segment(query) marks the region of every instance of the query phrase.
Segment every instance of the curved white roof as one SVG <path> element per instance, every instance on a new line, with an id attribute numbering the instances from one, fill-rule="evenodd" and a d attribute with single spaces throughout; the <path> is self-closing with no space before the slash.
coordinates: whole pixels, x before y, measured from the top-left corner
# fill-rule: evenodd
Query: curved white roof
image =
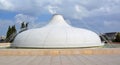
<path id="1" fill-rule="evenodd" d="M 17 35 L 14 41 L 11 45 L 11 47 L 31 47 L 46 48 L 62 48 L 77 47 L 85 47 L 98 46 L 105 45 L 103 44 L 102 44 L 100 39 L 98 35 L 95 33 L 89 30 L 84 29 L 80 28 L 73 27 L 66 23 L 66 22 L 63 17 L 64 16 L 58 15 L 54 15 L 52 19 L 49 24 L 41 28 L 33 29 L 28 30 L 21 33 Z"/>

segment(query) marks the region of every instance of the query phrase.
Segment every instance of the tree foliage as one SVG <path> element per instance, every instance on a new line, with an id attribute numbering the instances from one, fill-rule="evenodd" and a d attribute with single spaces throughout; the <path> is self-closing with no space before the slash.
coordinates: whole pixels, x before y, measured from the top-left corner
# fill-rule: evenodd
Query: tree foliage
<path id="1" fill-rule="evenodd" d="M 28 23 L 22 22 L 21 25 L 21 30 L 18 32 L 20 33 L 28 29 Z"/>
<path id="2" fill-rule="evenodd" d="M 28 28 L 28 23 L 22 22 L 21 25 L 21 29 L 26 28 Z"/>
<path id="3" fill-rule="evenodd" d="M 8 38 L 11 34 L 12 33 L 11 26 L 9 26 L 7 31 L 6 38 Z"/>
<path id="4" fill-rule="evenodd" d="M 30 23 L 26 23 L 26 28 L 28 28 L 28 24 Z"/>
<path id="5" fill-rule="evenodd" d="M 17 31 L 15 25 L 11 26 L 10 27 L 9 25 L 8 30 L 6 34 L 6 36 L 7 42 L 11 42 L 9 40 L 12 36 L 12 35 L 17 33 Z"/>
<path id="6" fill-rule="evenodd" d="M 17 31 L 15 25 L 13 25 L 12 28 L 12 33 L 16 33 Z"/>
<path id="7" fill-rule="evenodd" d="M 17 34 L 18 34 L 16 28 L 16 26 L 14 24 L 13 26 L 9 26 L 6 34 L 6 39 L 7 41 L 5 42 L 12 42 Z M 28 29 L 28 23 L 22 22 L 21 25 L 20 29 L 22 30 L 20 31 L 19 32 L 19 33 L 24 31 Z M 10 40 L 12 41 L 9 41 Z"/>
<path id="8" fill-rule="evenodd" d="M 22 22 L 21 25 L 21 29 L 25 28 L 26 27 L 24 22 Z"/>
<path id="9" fill-rule="evenodd" d="M 118 42 L 120 42 L 120 33 L 117 33 L 115 41 Z"/>

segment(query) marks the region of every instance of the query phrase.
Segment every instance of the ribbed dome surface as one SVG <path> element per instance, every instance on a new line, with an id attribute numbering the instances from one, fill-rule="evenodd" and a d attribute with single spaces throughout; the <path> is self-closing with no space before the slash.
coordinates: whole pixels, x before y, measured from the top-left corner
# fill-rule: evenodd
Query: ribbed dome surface
<path id="1" fill-rule="evenodd" d="M 101 46 L 105 44 L 101 43 L 101 41 L 98 35 L 95 33 L 89 30 L 84 29 L 80 28 L 77 28 L 73 27 L 66 23 L 66 22 L 63 17 L 64 16 L 58 15 L 54 15 L 52 19 L 49 24 L 41 28 L 33 29 L 28 30 L 21 33 L 17 35 L 14 41 L 11 45 L 11 47 L 30 47 L 45 48 L 63 48 L 78 47 L 86 47 L 97 46 Z"/>

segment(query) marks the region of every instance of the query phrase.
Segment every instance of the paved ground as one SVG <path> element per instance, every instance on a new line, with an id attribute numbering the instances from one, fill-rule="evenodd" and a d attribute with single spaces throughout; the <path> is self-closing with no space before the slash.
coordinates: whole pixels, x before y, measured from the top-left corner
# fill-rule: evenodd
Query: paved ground
<path id="1" fill-rule="evenodd" d="M 61 55 L 57 56 L 0 56 L 0 65 L 120 65 L 120 55 L 66 55 L 68 56 L 64 55 Z"/>

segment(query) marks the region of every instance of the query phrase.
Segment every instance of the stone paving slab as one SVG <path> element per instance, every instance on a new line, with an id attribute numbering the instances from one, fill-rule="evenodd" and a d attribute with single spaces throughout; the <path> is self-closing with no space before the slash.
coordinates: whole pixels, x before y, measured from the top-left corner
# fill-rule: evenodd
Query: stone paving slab
<path id="1" fill-rule="evenodd" d="M 84 49 L 0 49 L 0 56 L 16 56 L 14 55 L 19 56 L 32 56 L 47 55 L 101 55 L 101 54 L 105 55 L 120 54 L 119 50 L 120 52 L 120 48 L 92 48 L 86 49 L 88 48 Z"/>
<path id="2" fill-rule="evenodd" d="M 120 65 L 120 56 L 119 54 L 117 55 L 65 55 L 51 56 L 52 55 L 44 56 L 0 56 L 0 65 Z"/>

